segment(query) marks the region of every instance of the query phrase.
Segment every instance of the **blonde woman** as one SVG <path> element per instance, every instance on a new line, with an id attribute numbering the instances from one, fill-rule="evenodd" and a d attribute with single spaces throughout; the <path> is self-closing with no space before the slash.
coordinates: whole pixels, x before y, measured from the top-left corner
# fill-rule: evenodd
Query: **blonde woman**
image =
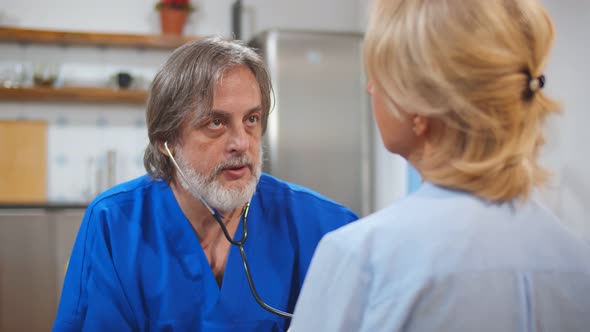
<path id="1" fill-rule="evenodd" d="M 420 173 L 425 182 L 415 194 L 358 222 L 335 231 L 324 237 L 315 254 L 296 307 L 291 327 L 294 332 L 309 331 L 590 331 L 590 245 L 563 228 L 558 219 L 531 197 L 531 191 L 547 179 L 548 173 L 538 164 L 537 157 L 543 141 L 542 128 L 546 116 L 558 111 L 557 105 L 543 93 L 545 79 L 543 71 L 554 37 L 554 30 L 548 14 L 538 0 L 375 0 L 364 47 L 369 82 L 367 89 L 372 98 L 374 114 L 385 148 L 407 159 Z"/>

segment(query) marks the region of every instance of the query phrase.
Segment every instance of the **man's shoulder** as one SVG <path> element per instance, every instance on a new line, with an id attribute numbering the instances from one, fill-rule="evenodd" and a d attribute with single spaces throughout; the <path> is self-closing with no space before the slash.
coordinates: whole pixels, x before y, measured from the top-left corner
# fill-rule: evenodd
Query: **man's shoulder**
<path id="1" fill-rule="evenodd" d="M 258 185 L 258 190 L 264 193 L 268 192 L 273 193 L 291 193 L 296 195 L 305 194 L 322 197 L 322 195 L 306 187 L 290 182 L 280 179 L 274 176 L 267 173 L 262 173 Z"/>
<path id="2" fill-rule="evenodd" d="M 261 199 L 266 201 L 270 200 L 275 201 L 284 207 L 289 204 L 295 204 L 304 207 L 308 210 L 318 209 L 324 211 L 332 211 L 335 213 L 341 213 L 353 216 L 356 220 L 356 214 L 346 207 L 319 193 L 311 189 L 301 185 L 282 180 L 269 174 L 262 173 L 257 189 L 257 193 Z"/>
<path id="3" fill-rule="evenodd" d="M 148 175 L 143 175 L 136 178 L 116 185 L 98 195 L 91 203 L 88 208 L 88 211 L 94 211 L 104 209 L 110 209 L 117 207 L 136 205 L 146 199 L 146 194 L 150 195 L 155 191 L 161 190 L 163 186 L 168 186 L 165 182 L 152 178 Z"/>

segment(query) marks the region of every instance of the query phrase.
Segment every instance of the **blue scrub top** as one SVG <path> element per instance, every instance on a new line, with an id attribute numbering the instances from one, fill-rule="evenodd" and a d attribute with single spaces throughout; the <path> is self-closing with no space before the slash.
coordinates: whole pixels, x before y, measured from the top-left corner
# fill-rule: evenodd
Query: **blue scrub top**
<path id="1" fill-rule="evenodd" d="M 264 310 L 255 301 L 250 291 L 238 248 L 234 246 L 230 249 L 221 289 L 217 284 L 203 250 L 190 224 L 177 203 L 167 182 L 153 180 L 145 176 L 117 186 L 96 198 L 87 210 L 74 246 L 65 280 L 54 331 L 122 331 L 131 330 L 154 331 L 283 331 L 288 327 L 289 321 Z M 324 234 L 357 219 L 353 212 L 309 190 L 263 174 L 253 197 L 247 222 L 248 236 L 244 246 L 256 288 L 263 301 L 280 310 L 292 312 L 316 245 Z M 243 227 L 240 223 L 235 236 L 241 239 Z"/>

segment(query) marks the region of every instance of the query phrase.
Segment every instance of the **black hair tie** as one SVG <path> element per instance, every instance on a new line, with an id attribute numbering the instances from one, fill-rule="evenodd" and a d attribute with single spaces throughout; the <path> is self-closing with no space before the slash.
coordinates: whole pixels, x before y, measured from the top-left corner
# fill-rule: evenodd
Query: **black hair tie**
<path id="1" fill-rule="evenodd" d="M 544 75 L 542 74 L 538 77 L 532 77 L 532 76 L 528 70 L 526 73 L 528 77 L 528 83 L 525 92 L 525 98 L 528 99 L 532 98 L 534 94 L 545 86 L 545 82 L 546 80 Z"/>
<path id="2" fill-rule="evenodd" d="M 530 79 L 529 82 L 529 88 L 533 93 L 543 88 L 545 84 L 545 76 L 543 75 L 538 76 L 540 77 Z"/>

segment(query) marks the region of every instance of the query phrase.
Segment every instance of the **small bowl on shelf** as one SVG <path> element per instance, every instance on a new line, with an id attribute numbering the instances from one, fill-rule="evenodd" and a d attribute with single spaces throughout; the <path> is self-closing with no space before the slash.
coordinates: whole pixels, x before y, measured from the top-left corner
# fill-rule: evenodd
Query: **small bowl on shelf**
<path id="1" fill-rule="evenodd" d="M 56 64 L 36 64 L 33 69 L 33 82 L 35 86 L 42 86 L 49 87 L 54 86 L 57 80 L 60 70 L 60 66 Z"/>
<path id="2" fill-rule="evenodd" d="M 117 84 L 120 89 L 129 89 L 133 81 L 133 76 L 130 74 L 126 72 L 120 72 L 116 74 L 116 78 Z"/>

